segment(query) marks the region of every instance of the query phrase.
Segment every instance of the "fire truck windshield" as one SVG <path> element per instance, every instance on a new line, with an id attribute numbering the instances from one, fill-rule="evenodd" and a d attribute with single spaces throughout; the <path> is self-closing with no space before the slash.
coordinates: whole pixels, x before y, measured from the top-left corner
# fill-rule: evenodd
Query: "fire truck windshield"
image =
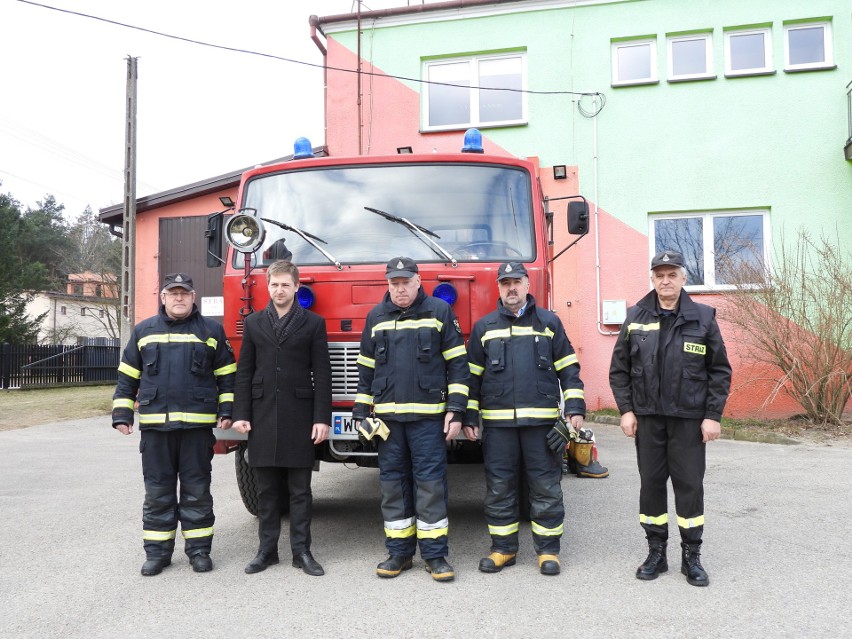
<path id="1" fill-rule="evenodd" d="M 535 258 L 532 182 L 529 173 L 518 167 L 485 164 L 441 163 L 424 164 L 405 163 L 397 164 L 332 166 L 261 175 L 246 183 L 244 206 L 256 209 L 259 217 L 299 229 L 323 240 L 322 249 L 344 265 L 384 262 L 391 255 L 406 255 L 420 262 L 441 262 L 450 261 L 423 238 L 427 236 L 453 259 L 460 262 L 481 261 L 531 260 Z M 266 239 L 253 258 L 256 265 L 267 265 L 277 259 L 289 259 L 301 266 L 329 264 L 329 258 L 299 234 L 268 223 Z M 242 254 L 235 252 L 235 266 L 242 266 Z M 411 224 L 399 224 L 393 217 L 404 219 Z M 374 210 L 386 212 L 391 216 L 377 215 Z"/>

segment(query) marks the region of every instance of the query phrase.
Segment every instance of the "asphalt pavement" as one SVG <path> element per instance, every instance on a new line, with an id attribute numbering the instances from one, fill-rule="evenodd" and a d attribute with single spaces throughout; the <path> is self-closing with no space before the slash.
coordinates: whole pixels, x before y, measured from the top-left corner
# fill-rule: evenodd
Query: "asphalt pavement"
<path id="1" fill-rule="evenodd" d="M 518 564 L 492 576 L 476 571 L 489 543 L 481 507 L 484 491 L 481 465 L 453 466 L 450 472 L 450 560 L 458 572 L 455 583 L 434 583 L 417 557 L 414 569 L 387 581 L 374 576 L 375 564 L 385 557 L 378 491 L 378 471 L 325 464 L 314 477 L 313 553 L 326 569 L 325 577 L 311 577 L 290 566 L 286 521 L 281 543 L 282 563 L 254 576 L 242 571 L 257 549 L 257 522 L 242 506 L 235 483 L 233 455 L 215 457 L 213 490 L 216 514 L 213 573 L 194 574 L 182 553 L 159 577 L 142 577 L 141 508 L 143 493 L 137 433 L 125 438 L 112 430 L 105 416 L 0 433 L 0 637 L 205 637 L 546 637 L 818 637 L 852 637 L 848 619 L 852 609 L 852 550 L 850 546 L 852 448 L 809 445 L 791 446 L 723 440 L 709 445 L 703 562 L 712 582 L 708 588 L 690 587 L 680 573 L 678 543 L 669 548 L 670 571 L 651 583 L 635 580 L 634 569 L 644 559 L 646 547 L 638 519 L 638 482 L 633 445 L 614 425 L 596 425 L 602 461 L 612 473 L 603 480 L 563 478 L 567 517 L 560 576 L 538 575 L 527 524 L 523 525 Z"/>

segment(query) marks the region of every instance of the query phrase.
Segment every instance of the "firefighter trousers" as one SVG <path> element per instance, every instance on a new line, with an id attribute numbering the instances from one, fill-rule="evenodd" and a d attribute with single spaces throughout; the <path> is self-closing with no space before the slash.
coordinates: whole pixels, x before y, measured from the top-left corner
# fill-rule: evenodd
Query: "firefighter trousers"
<path id="1" fill-rule="evenodd" d="M 259 552 L 277 553 L 281 529 L 281 504 L 284 499 L 289 500 L 290 540 L 291 549 L 294 556 L 311 549 L 311 536 L 310 529 L 312 506 L 312 494 L 311 490 L 312 468 L 255 467 L 258 489 L 259 547 Z"/>
<path id="2" fill-rule="evenodd" d="M 442 419 L 422 419 L 415 422 L 397 422 L 384 419 L 391 433 L 385 441 L 379 441 L 378 455 L 382 498 L 382 510 L 387 549 L 390 555 L 412 557 L 418 544 L 423 559 L 446 557 L 448 553 L 448 524 L 447 511 L 448 495 L 446 443 Z"/>
<path id="3" fill-rule="evenodd" d="M 547 444 L 546 437 L 552 426 L 484 427 L 482 434 L 482 441 L 486 482 L 485 515 L 491 538 L 491 551 L 507 554 L 516 553 L 519 547 L 518 536 L 520 518 L 519 499 L 529 499 L 532 536 L 536 554 L 559 554 L 564 525 L 564 506 L 561 486 L 562 468 L 562 453 L 552 451 Z M 529 488 L 529 494 L 519 494 L 520 476 L 523 471 Z"/>
<path id="4" fill-rule="evenodd" d="M 164 431 L 142 429 L 140 447 L 145 488 L 145 500 L 143 506 L 143 532 L 144 548 L 148 558 L 170 558 L 173 553 L 178 521 L 185 541 L 185 551 L 188 556 L 211 552 L 214 518 L 212 497 L 210 490 L 213 450 L 216 440 L 211 428 L 206 427 Z"/>
<path id="5" fill-rule="evenodd" d="M 668 515 L 667 482 L 670 477 L 674 493 L 677 522 L 682 540 L 687 543 L 701 543 L 704 522 L 703 481 L 706 466 L 705 455 L 706 445 L 702 442 L 701 419 L 687 419 L 655 415 L 637 417 L 638 423 L 635 441 L 641 483 L 640 492 L 640 523 L 649 538 L 668 539 Z"/>

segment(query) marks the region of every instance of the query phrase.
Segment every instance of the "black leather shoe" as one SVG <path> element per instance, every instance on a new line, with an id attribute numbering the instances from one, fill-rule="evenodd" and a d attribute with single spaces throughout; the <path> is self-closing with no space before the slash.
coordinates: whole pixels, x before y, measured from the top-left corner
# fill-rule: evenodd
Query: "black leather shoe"
<path id="1" fill-rule="evenodd" d="M 213 563 L 208 553 L 199 553 L 190 557 L 190 563 L 194 572 L 201 573 L 211 571 L 213 568 Z"/>
<path id="2" fill-rule="evenodd" d="M 690 544 L 682 543 L 682 563 L 681 572 L 687 577 L 687 581 L 690 585 L 702 587 L 709 585 L 709 578 L 706 572 L 703 568 L 700 562 L 700 544 Z"/>
<path id="3" fill-rule="evenodd" d="M 652 538 L 648 540 L 649 554 L 643 563 L 637 569 L 636 574 L 636 578 L 642 580 L 653 580 L 657 578 L 660 573 L 664 573 L 668 571 L 668 566 L 666 554 L 666 541 L 658 538 Z"/>
<path id="4" fill-rule="evenodd" d="M 428 559 L 426 560 L 426 569 L 435 581 L 446 582 L 454 580 L 455 576 L 455 572 L 451 565 L 447 562 L 445 558 L 441 557 L 440 558 Z"/>
<path id="5" fill-rule="evenodd" d="M 391 555 L 385 560 L 377 565 L 376 572 L 379 577 L 388 578 L 392 578 L 398 576 L 401 572 L 412 568 L 412 557 L 397 556 Z"/>
<path id="6" fill-rule="evenodd" d="M 321 576 L 325 574 L 324 570 L 320 564 L 314 559 L 310 551 L 307 551 L 293 556 L 292 567 L 300 568 L 307 574 L 313 576 Z"/>
<path id="7" fill-rule="evenodd" d="M 279 557 L 277 552 L 268 552 L 260 551 L 252 561 L 245 567 L 244 572 L 247 574 L 253 574 L 261 572 L 271 565 L 278 564 L 279 562 Z"/>
<path id="8" fill-rule="evenodd" d="M 164 568 L 171 564 L 171 558 L 148 558 L 143 564 L 141 571 L 142 576 L 152 576 L 160 574 Z"/>

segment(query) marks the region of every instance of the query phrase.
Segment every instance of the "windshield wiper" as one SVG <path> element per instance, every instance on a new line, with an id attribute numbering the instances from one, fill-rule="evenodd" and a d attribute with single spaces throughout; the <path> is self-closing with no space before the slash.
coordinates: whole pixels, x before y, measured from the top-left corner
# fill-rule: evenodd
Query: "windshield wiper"
<path id="1" fill-rule="evenodd" d="M 397 216 L 377 209 L 365 206 L 364 208 L 369 211 L 379 215 L 390 221 L 400 224 L 408 228 L 411 233 L 425 244 L 438 255 L 450 261 L 453 267 L 457 267 L 457 261 L 450 253 L 430 238 L 430 236 L 440 239 L 440 236 L 427 228 L 418 225 L 400 216 Z"/>
<path id="2" fill-rule="evenodd" d="M 333 256 L 320 247 L 316 242 L 327 244 L 326 241 L 312 234 L 295 227 L 286 224 L 269 218 L 259 218 L 262 220 L 289 231 L 294 232 L 327 258 L 331 262 L 335 265 L 338 270 L 342 270 L 342 264 Z"/>

